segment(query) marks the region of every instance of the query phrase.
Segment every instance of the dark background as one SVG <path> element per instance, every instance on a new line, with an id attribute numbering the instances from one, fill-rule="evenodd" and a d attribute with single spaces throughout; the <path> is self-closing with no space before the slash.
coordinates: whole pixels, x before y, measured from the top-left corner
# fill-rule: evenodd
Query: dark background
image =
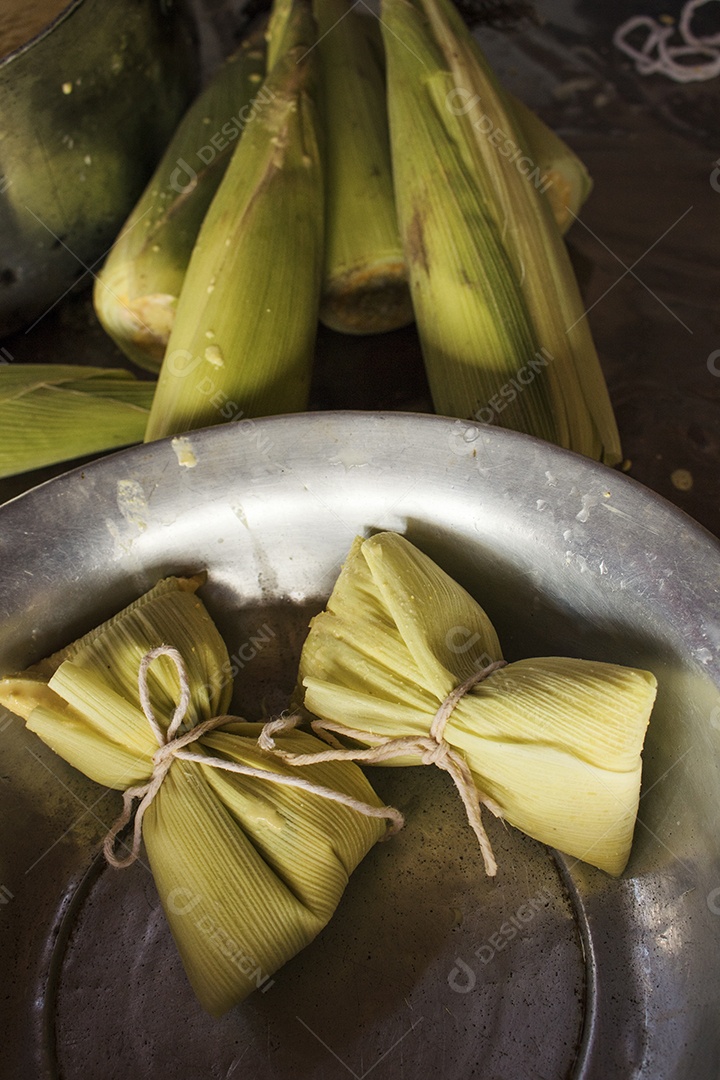
<path id="1" fill-rule="evenodd" d="M 720 79 L 680 84 L 659 73 L 644 77 L 613 43 L 613 32 L 626 18 L 641 13 L 678 21 L 682 3 L 577 3 L 549 0 L 534 5 L 534 17 L 478 29 L 478 35 L 502 78 L 579 152 L 594 179 L 594 190 L 567 238 L 619 424 L 625 458 L 623 469 L 720 536 L 720 338 L 718 234 L 720 219 Z M 352 338 L 320 330 L 311 408 L 432 411 L 418 344 L 413 328 L 378 337 Z M 31 329 L 0 341 L 1 356 L 18 361 L 58 361 L 125 366 L 123 356 L 101 330 L 92 311 L 90 274 L 84 273 L 74 290 Z M 241 32 L 244 20 L 226 4 L 206 0 L 200 9 L 203 63 L 208 71 Z M 70 466 L 66 465 L 0 482 L 0 499 L 7 499 Z M 720 33 L 720 4 L 710 3 L 696 13 L 692 27 L 699 33 Z"/>

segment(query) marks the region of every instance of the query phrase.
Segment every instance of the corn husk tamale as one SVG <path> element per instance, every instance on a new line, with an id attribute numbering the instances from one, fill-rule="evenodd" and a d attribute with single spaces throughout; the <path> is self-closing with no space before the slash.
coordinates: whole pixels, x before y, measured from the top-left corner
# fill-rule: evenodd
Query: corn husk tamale
<path id="1" fill-rule="evenodd" d="M 293 0 L 291 10 L 269 45 L 278 54 L 261 88 L 268 102 L 249 121 L 202 226 L 184 282 L 173 329 L 162 366 L 145 439 L 149 440 L 234 419 L 302 410 L 307 405 L 317 328 L 323 248 L 323 183 L 317 110 L 317 59 L 315 23 L 306 0 Z"/>
<path id="2" fill-rule="evenodd" d="M 314 0 L 313 8 L 318 24 L 318 45 L 322 79 L 326 169 L 326 206 L 324 283 L 319 319 L 332 329 L 347 333 L 375 333 L 394 330 L 413 321 L 414 317 L 407 279 L 407 270 L 398 228 L 391 167 L 381 40 L 377 18 L 357 12 L 347 0 Z"/>
<path id="3" fill-rule="evenodd" d="M 124 370 L 57 364 L 9 364 L 0 364 L 0 478 L 142 442 L 155 387 L 154 381 L 140 381 Z"/>
<path id="4" fill-rule="evenodd" d="M 352 870 L 386 830 L 383 821 L 314 793 L 175 757 L 143 820 L 143 839 L 161 900 L 190 981 L 203 1007 L 218 1016 L 261 984 L 317 935 L 334 911 Z M 183 731 L 226 712 L 230 701 L 229 660 L 224 643 L 196 592 L 203 578 L 167 578 L 128 608 L 69 647 L 20 674 L 0 680 L 0 702 L 20 716 L 56 752 L 98 783 L 123 790 L 148 782 L 158 745 L 139 702 L 138 666 L 147 653 L 170 639 L 184 660 L 191 692 Z M 186 747 L 201 756 L 235 762 L 273 774 L 291 774 L 289 767 L 258 749 L 257 738 L 262 725 L 230 721 Z M 302 777 L 380 809 L 382 805 L 358 768 L 350 763 L 326 763 Z M 148 671 L 148 688 L 153 712 L 164 730 L 179 701 L 178 672 L 169 658 L 161 655 Z M 279 739 L 292 752 L 307 752 L 325 745 L 307 733 L 293 732 Z"/>
<path id="5" fill-rule="evenodd" d="M 656 691 L 656 679 L 648 672 L 613 664 L 569 658 L 547 657 L 519 660 L 493 672 L 460 699 L 446 725 L 444 740 L 463 755 L 478 787 L 504 819 L 532 837 L 615 875 L 621 873 L 629 856 L 638 804 L 641 775 L 641 750 Z M 306 709 L 338 732 L 351 729 L 364 746 L 378 739 L 427 735 L 434 715 L 452 690 L 490 662 L 502 659 L 499 643 L 489 618 L 475 600 L 431 560 L 400 535 L 383 533 L 355 542 L 324 611 L 313 620 L 302 654 L 299 674 Z M 403 754 L 389 764 L 417 764 L 420 757 Z"/>
<path id="6" fill-rule="evenodd" d="M 445 415 L 476 419 L 526 432 L 612 465 L 622 459 L 617 428 L 571 263 L 547 199 L 498 148 L 498 140 L 508 134 L 516 145 L 524 143 L 493 75 L 457 12 L 447 0 L 382 0 L 382 23 L 387 59 L 388 101 L 395 194 L 418 329 L 435 410 Z"/>
<path id="7" fill-rule="evenodd" d="M 96 314 L 107 332 L 130 359 L 149 370 L 159 370 L 175 318 L 176 307 L 192 251 L 206 213 L 222 179 L 237 141 L 253 108 L 262 108 L 262 101 L 255 101 L 265 73 L 265 45 L 262 27 L 251 32 L 234 53 L 227 58 L 185 114 L 144 191 L 124 225 L 95 282 L 93 297 Z"/>

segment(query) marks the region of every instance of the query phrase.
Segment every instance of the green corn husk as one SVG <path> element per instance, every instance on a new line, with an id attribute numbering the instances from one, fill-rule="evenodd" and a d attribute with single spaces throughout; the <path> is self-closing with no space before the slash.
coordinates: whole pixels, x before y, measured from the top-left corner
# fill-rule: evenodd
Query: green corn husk
<path id="1" fill-rule="evenodd" d="M 177 304 L 192 251 L 206 213 L 222 179 L 265 73 L 265 45 L 263 29 L 254 30 L 224 63 L 185 114 L 145 190 L 124 225 L 97 278 L 93 294 L 95 313 L 108 334 L 133 362 L 157 373 L 172 330 Z"/>
<path id="2" fill-rule="evenodd" d="M 606 663 L 546 657 L 518 661 L 496 671 L 462 698 L 447 722 L 444 739 L 464 756 L 479 790 L 496 802 L 504 819 L 534 838 L 615 875 L 622 873 L 629 855 L 638 805 L 643 741 L 656 691 L 656 679 L 648 672 Z M 455 687 L 502 655 L 494 629 L 482 608 L 430 559 L 399 535 L 384 533 L 355 542 L 324 612 L 314 619 L 302 653 L 299 672 L 305 708 L 325 721 L 380 737 L 427 736 L 435 712 Z M 419 764 L 406 754 L 389 764 Z"/>
<path id="3" fill-rule="evenodd" d="M 502 98 L 506 109 L 514 121 L 519 144 L 505 132 L 500 132 L 505 138 L 497 145 L 498 152 L 514 163 L 518 155 L 525 152 L 521 173 L 547 198 L 557 225 L 563 235 L 569 229 L 592 190 L 593 182 L 583 162 L 558 134 L 545 124 L 537 114 L 509 90 L 496 84 L 495 88 Z M 474 108 L 473 122 L 482 129 L 482 102 L 472 96 L 461 105 L 461 109 Z M 466 40 L 481 68 L 486 68 L 486 63 L 478 42 L 472 35 Z"/>
<path id="4" fill-rule="evenodd" d="M 514 118 L 531 160 L 532 170 L 538 170 L 539 184 L 534 178 L 533 183 L 548 199 L 557 225 L 563 235 L 568 231 L 592 191 L 593 182 L 584 163 L 559 135 L 544 123 L 537 114 L 520 99 L 505 90 L 506 105 Z"/>
<path id="5" fill-rule="evenodd" d="M 353 869 L 385 831 L 384 822 L 314 793 L 176 758 L 142 821 L 145 846 L 164 909 L 190 981 L 203 1007 L 218 1016 L 262 983 L 317 935 L 333 914 Z M 192 696 L 182 731 L 227 711 L 231 694 L 228 651 L 196 592 L 203 578 L 165 579 L 137 602 L 77 642 L 20 675 L 0 679 L 0 703 L 24 718 L 27 725 L 60 755 L 98 783 L 123 790 L 148 781 L 158 746 L 138 700 L 138 668 L 146 652 L 170 640 L 184 657 Z M 257 748 L 260 725 L 231 721 L 190 744 L 193 751 L 288 776 L 293 770 Z M 357 766 L 340 761 L 304 769 L 302 777 L 377 807 L 382 806 Z M 150 667 L 148 684 L 153 712 L 165 730 L 179 700 L 178 674 L 171 660 L 163 655 Z M 284 750 L 296 753 L 314 752 L 325 746 L 311 735 L 296 731 L 277 737 Z"/>
<path id="6" fill-rule="evenodd" d="M 267 52 L 267 74 L 271 71 L 283 54 L 283 40 L 296 6 L 295 0 L 273 0 L 271 8 L 266 32 Z"/>
<path id="7" fill-rule="evenodd" d="M 440 414 L 477 419 L 520 430 L 613 465 L 622 459 L 617 428 L 568 254 L 547 200 L 473 123 L 486 115 L 493 129 L 509 134 L 517 145 L 523 144 L 492 75 L 460 17 L 446 0 L 383 0 L 382 19 L 388 71 L 388 103 L 396 199 L 418 328 L 435 409 Z"/>
<path id="8" fill-rule="evenodd" d="M 314 0 L 314 10 L 318 25 L 326 151 L 326 236 L 323 292 L 319 319 L 333 330 L 354 334 L 375 333 L 393 330 L 412 322 L 414 317 L 407 279 L 407 270 L 399 233 L 392 178 L 381 40 L 378 20 L 356 12 L 347 0 Z"/>
<path id="9" fill-rule="evenodd" d="M 185 279 L 145 438 L 149 440 L 241 417 L 298 411 L 307 406 L 317 327 L 323 244 L 323 195 L 322 166 L 317 139 L 315 23 L 306 2 L 294 0 L 277 58 L 261 89 L 269 101 L 249 122 L 202 227 Z"/>
<path id="10" fill-rule="evenodd" d="M 142 442 L 155 387 L 155 382 L 139 380 L 123 370 L 56 364 L 13 364 L 0 364 L 0 478 Z"/>

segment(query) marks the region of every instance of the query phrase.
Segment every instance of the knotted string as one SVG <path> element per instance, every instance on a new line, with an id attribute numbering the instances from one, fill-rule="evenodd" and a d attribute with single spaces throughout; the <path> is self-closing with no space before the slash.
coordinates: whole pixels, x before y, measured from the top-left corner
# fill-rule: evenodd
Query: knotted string
<path id="1" fill-rule="evenodd" d="M 710 0 L 688 0 L 680 14 L 677 30 L 683 41 L 683 45 L 672 45 L 668 42 L 676 32 L 675 25 L 665 26 L 648 15 L 636 15 L 623 22 L 614 33 L 613 40 L 614 45 L 635 61 L 637 71 L 642 75 L 661 73 L 679 83 L 707 80 L 720 75 L 720 34 L 697 36 L 692 29 L 692 22 L 695 11 Z M 648 33 L 639 50 L 628 40 L 629 36 L 641 28 Z M 698 57 L 702 55 L 708 58 L 704 63 L 689 63 L 677 62 L 682 58 Z M 657 49 L 657 56 L 652 55 Z"/>
<path id="2" fill-rule="evenodd" d="M 348 760 L 370 764 L 380 763 L 407 753 L 420 754 L 423 765 L 435 765 L 449 773 L 462 799 L 469 822 L 479 842 L 486 872 L 490 876 L 496 875 L 497 865 L 482 821 L 480 805 L 484 805 L 497 817 L 502 817 L 501 808 L 487 795 L 478 791 L 470 770 L 463 756 L 444 739 L 445 728 L 453 711 L 462 698 L 475 686 L 497 670 L 507 665 L 505 660 L 497 660 L 475 673 L 453 690 L 441 704 L 434 717 L 427 736 L 418 735 L 395 737 L 376 736 L 370 733 L 322 720 L 314 720 L 311 724 L 313 731 L 331 744 L 332 748 L 312 754 L 298 754 L 277 749 L 273 736 L 296 726 L 300 718 L 296 715 L 281 717 L 264 725 L 258 740 L 260 747 L 274 753 L 285 763 L 300 766 L 334 760 Z M 374 744 L 365 749 L 348 749 L 332 736 L 331 732 Z"/>
<path id="3" fill-rule="evenodd" d="M 123 795 L 123 810 L 105 837 L 103 848 L 107 862 L 114 867 L 123 868 L 132 864 L 138 857 L 142 838 L 142 823 L 144 815 L 159 791 L 165 778 L 175 759 L 197 762 L 204 765 L 280 784 L 296 787 L 347 806 L 367 816 L 389 819 L 391 823 L 385 837 L 393 835 L 401 829 L 404 823 L 403 814 L 391 807 L 375 807 L 353 797 L 295 775 L 286 775 L 183 749 L 210 731 L 239 718 L 226 715 L 221 715 L 205 721 L 178 737 L 177 732 L 185 718 L 190 701 L 190 687 L 183 659 L 179 652 L 171 646 L 163 645 L 148 652 L 141 660 L 138 676 L 139 697 L 143 712 L 158 743 L 159 748 L 152 757 L 153 770 L 149 781 L 145 784 L 126 789 Z M 180 699 L 167 730 L 163 730 L 154 715 L 149 698 L 147 680 L 149 667 L 153 660 L 162 655 L 168 655 L 175 663 L 180 684 Z M 134 799 L 141 799 L 135 814 L 132 845 L 128 856 L 120 859 L 115 853 L 115 842 L 118 834 L 131 820 Z M 282 752 L 276 752 L 276 756 L 282 758 Z"/>

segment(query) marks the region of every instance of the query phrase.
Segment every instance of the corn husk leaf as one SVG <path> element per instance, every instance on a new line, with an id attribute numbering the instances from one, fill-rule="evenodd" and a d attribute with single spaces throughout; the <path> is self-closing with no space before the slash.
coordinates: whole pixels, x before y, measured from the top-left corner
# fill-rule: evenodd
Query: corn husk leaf
<path id="1" fill-rule="evenodd" d="M 268 21 L 266 33 L 267 52 L 266 69 L 267 73 L 271 72 L 283 55 L 285 34 L 291 21 L 296 5 L 295 0 L 273 0 Z"/>
<path id="2" fill-rule="evenodd" d="M 134 444 L 143 440 L 155 386 L 154 382 L 139 380 L 124 370 L 53 364 L 13 364 L 0 364 L 0 478 Z"/>
<path id="3" fill-rule="evenodd" d="M 503 138 L 495 147 L 513 165 L 522 154 L 522 159 L 516 166 L 534 187 L 548 199 L 557 226 L 563 234 L 567 232 L 592 190 L 593 182 L 584 163 L 563 139 L 518 97 L 505 87 L 496 84 L 496 89 L 515 124 L 515 131 L 511 133 L 499 131 Z M 464 87 L 462 109 L 473 109 L 473 122 L 476 128 L 485 129 L 484 134 L 489 135 L 494 127 L 487 128 L 481 102 L 469 95 Z M 481 67 L 486 68 L 486 62 L 477 39 L 472 35 L 466 40 Z M 512 136 L 520 137 L 518 144 Z"/>
<path id="4" fill-rule="evenodd" d="M 294 0 L 277 58 L 261 88 L 267 103 L 250 120 L 205 219 L 189 265 L 148 424 L 147 440 L 238 418 L 303 410 L 307 405 L 317 326 L 323 247 L 323 177 L 318 141 L 319 125 L 316 105 L 317 57 L 314 19 L 303 0 Z"/>
<path id="5" fill-rule="evenodd" d="M 378 19 L 361 14 L 345 0 L 314 0 L 322 81 L 326 160 L 326 227 L 324 280 L 319 319 L 334 330 L 349 333 L 375 333 L 393 330 L 412 322 L 414 317 L 407 279 L 407 269 L 398 227 L 391 167 L 382 48 Z"/>
<path id="6" fill-rule="evenodd" d="M 384 823 L 314 793 L 176 758 L 144 817 L 143 837 L 159 894 L 190 981 L 203 1007 L 218 1016 L 255 989 L 316 936 L 332 915 L 354 867 L 385 831 Z M 69 762 L 99 782 L 122 790 L 149 780 L 157 744 L 140 705 L 137 681 L 140 659 L 150 650 L 171 640 L 185 660 L 192 696 L 183 730 L 227 711 L 231 693 L 228 651 L 196 592 L 203 578 L 166 579 L 130 607 L 77 642 L 20 675 L 0 680 L 0 702 L 24 717 L 26 725 Z M 276 774 L 290 775 L 293 770 L 257 748 L 261 724 L 228 723 L 192 743 L 193 753 L 237 762 Z M 358 768 L 348 761 L 308 767 L 302 777 L 380 808 L 381 804 Z M 178 674 L 171 660 L 162 655 L 150 667 L 148 685 L 153 712 L 165 731 L 180 697 Z M 309 734 L 293 731 L 277 737 L 278 747 L 294 753 L 313 752 L 325 746 Z"/>
<path id="7" fill-rule="evenodd" d="M 457 12 L 446 0 L 383 0 L 382 21 L 387 60 L 391 144 L 397 206 L 421 344 L 435 409 L 442 414 L 476 419 L 523 431 L 613 465 L 621 459 L 617 428 L 571 263 L 548 202 L 498 148 L 487 132 L 507 133 L 518 146 L 523 142 L 490 69 Z"/>
<path id="8" fill-rule="evenodd" d="M 539 172 L 540 182 L 532 181 L 549 202 L 557 225 L 563 235 L 569 230 L 593 189 L 593 182 L 584 163 L 568 144 L 519 98 L 505 89 L 506 104 L 517 125 L 518 132 L 522 136 L 530 158 L 530 165 Z"/>
<path id="9" fill-rule="evenodd" d="M 639 798 L 642 745 L 656 691 L 655 677 L 646 671 L 579 659 L 551 657 L 518 661 L 498 670 L 462 698 L 447 723 L 445 740 L 464 755 L 480 790 L 497 803 L 505 819 L 532 837 L 616 875 L 622 871 L 629 855 Z M 321 719 L 381 737 L 427 735 L 434 715 L 451 690 L 501 655 L 495 632 L 481 607 L 430 559 L 399 535 L 384 533 L 355 542 L 324 612 L 314 619 L 301 657 L 300 674 L 306 708 Z M 390 763 L 410 764 L 407 755 Z"/>
<path id="10" fill-rule="evenodd" d="M 157 373 L 168 342 L 184 277 L 202 222 L 221 181 L 265 73 L 265 42 L 262 28 L 252 32 L 223 64 L 187 111 L 138 202 L 127 219 L 96 280 L 93 296 L 96 313 L 105 330 L 132 361 Z"/>

